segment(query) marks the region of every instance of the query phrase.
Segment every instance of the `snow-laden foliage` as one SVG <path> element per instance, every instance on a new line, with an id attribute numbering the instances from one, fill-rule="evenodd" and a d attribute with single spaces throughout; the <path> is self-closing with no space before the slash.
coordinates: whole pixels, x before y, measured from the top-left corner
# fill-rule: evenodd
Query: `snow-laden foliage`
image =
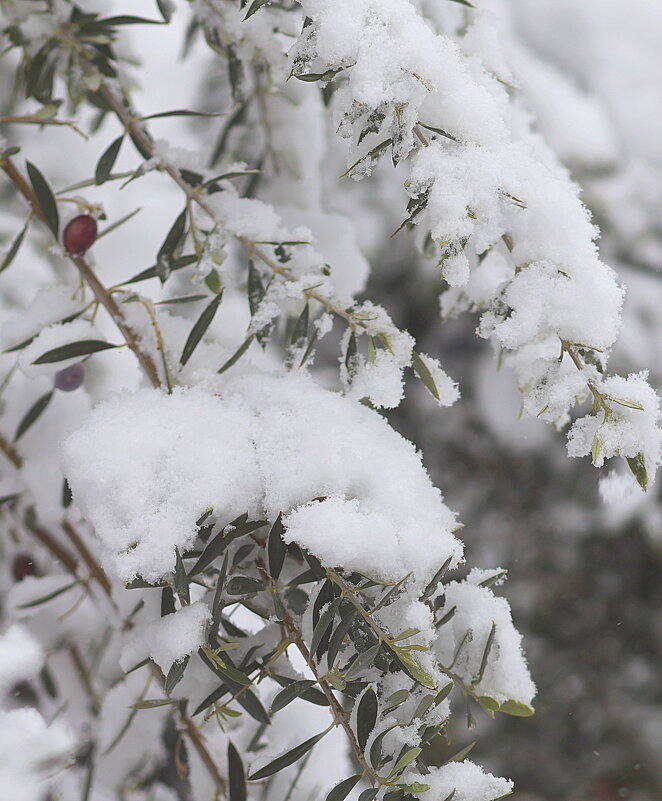
<path id="1" fill-rule="evenodd" d="M 535 691 L 507 602 L 492 592 L 505 572 L 474 569 L 462 579 L 459 525 L 413 449 L 378 412 L 401 404 L 409 368 L 442 408 L 456 402 L 462 389 L 377 303 L 363 298 L 372 240 L 414 235 L 424 258 L 442 279 L 441 316 L 479 310 L 478 328 L 515 372 L 526 412 L 570 429 L 570 455 L 591 455 L 594 464 L 621 455 L 643 489 L 652 482 L 659 459 L 658 402 L 643 373 L 624 378 L 606 375 L 606 357 L 618 333 L 623 290 L 596 253 L 594 228 L 567 173 L 531 126 L 530 111 L 513 88 L 519 77 L 503 55 L 514 35 L 504 3 L 484 11 L 409 0 L 193 1 L 187 43 L 203 32 L 212 59 L 210 120 L 218 132 L 209 154 L 189 150 L 152 132 L 169 113 L 146 115 L 135 105 L 129 28 L 147 20 L 60 0 L 2 3 L 5 44 L 17 59 L 15 122 L 81 131 L 68 117 L 65 96 L 86 129 L 105 140 L 95 168 L 71 185 L 66 164 L 41 164 L 36 146 L 19 155 L 13 140 L 3 144 L 1 166 L 30 211 L 11 218 L 16 230 L 0 269 L 3 316 L 2 513 L 7 522 L 6 617 L 23 621 L 48 653 L 42 672 L 28 672 L 30 695 L 47 720 L 60 716 L 78 736 L 73 761 L 52 781 L 52 797 L 159 799 L 300 797 L 321 788 L 335 801 L 355 792 L 360 800 L 495 801 L 513 787 L 452 750 L 439 764 L 428 764 L 429 743 L 450 736 L 458 714 L 529 716 Z M 152 264 L 134 274 L 115 263 L 110 287 L 92 256 L 109 191 L 157 177 L 181 191 L 177 216 L 164 221 Z M 53 771 L 70 745 L 56 725 L 35 727 Z M 20 767 L 34 783 L 44 781 L 42 761 Z M 160 1 L 161 23 L 169 23 L 176 6 Z M 120 238 L 124 216 L 100 231 Z M 133 145 L 136 153 L 125 172 L 115 166 Z M 206 115 L 173 107 L 173 117 Z M 20 273 L 29 247 L 36 262 Z M 82 214 L 89 236 L 74 227 Z"/>

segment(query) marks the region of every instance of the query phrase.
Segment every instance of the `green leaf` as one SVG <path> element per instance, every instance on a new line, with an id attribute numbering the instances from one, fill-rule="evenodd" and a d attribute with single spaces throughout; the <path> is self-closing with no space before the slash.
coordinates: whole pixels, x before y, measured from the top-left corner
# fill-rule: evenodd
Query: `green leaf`
<path id="1" fill-rule="evenodd" d="M 180 359 L 180 363 L 183 367 L 187 362 L 210 325 L 222 300 L 223 293 L 222 292 L 215 296 L 203 311 L 193 327 L 185 343 Z"/>
<path id="2" fill-rule="evenodd" d="M 513 716 L 524 717 L 528 717 L 533 715 L 535 711 L 533 708 L 524 703 L 513 700 L 508 700 L 499 706 L 499 711 Z"/>
<path id="3" fill-rule="evenodd" d="M 341 621 L 334 630 L 330 638 L 327 653 L 327 663 L 331 668 L 334 664 L 337 656 L 344 640 L 349 631 L 357 613 L 355 609 L 352 605 L 348 605 L 341 614 Z"/>
<path id="4" fill-rule="evenodd" d="M 382 714 L 384 717 L 390 712 L 406 701 L 410 695 L 409 691 L 404 688 L 393 693 L 386 699 Z"/>
<path id="5" fill-rule="evenodd" d="M 473 684 L 478 685 L 482 680 L 487 666 L 489 655 L 495 639 L 496 625 L 494 621 L 493 622 L 485 645 L 477 678 Z"/>
<path id="6" fill-rule="evenodd" d="M 258 10 L 271 1 L 272 0 L 253 0 L 244 18 L 244 22 L 245 21 L 255 14 Z"/>
<path id="7" fill-rule="evenodd" d="M 421 684 L 435 690 L 435 685 L 434 678 L 424 669 L 420 665 L 410 654 L 397 648 L 396 653 L 398 658 L 408 675 L 417 681 Z"/>
<path id="8" fill-rule="evenodd" d="M 303 309 L 296 322 L 291 336 L 290 345 L 293 347 L 299 347 L 303 342 L 307 340 L 307 335 L 309 324 L 309 307 L 307 301 Z"/>
<path id="9" fill-rule="evenodd" d="M 419 125 L 424 128 L 454 141 L 458 141 L 456 137 L 445 131 L 445 130 L 427 125 L 419 121 Z M 471 5 L 463 0 L 451 0 L 455 2 L 460 2 L 466 5 Z"/>
<path id="10" fill-rule="evenodd" d="M 469 754 L 473 749 L 476 744 L 475 740 L 465 747 L 464 747 L 447 759 L 445 764 L 449 762 L 460 762 L 464 760 Z"/>
<path id="11" fill-rule="evenodd" d="M 408 765 L 416 759 L 422 753 L 422 748 L 418 747 L 408 749 L 399 759 L 387 778 L 390 779 L 401 772 Z"/>
<path id="12" fill-rule="evenodd" d="M 159 20 L 153 20 L 131 15 L 119 15 L 97 20 L 91 25 L 85 26 L 86 31 L 92 27 L 117 27 L 127 25 L 141 24 L 162 25 L 165 23 Z"/>
<path id="13" fill-rule="evenodd" d="M 627 464 L 639 484 L 645 492 L 648 488 L 648 476 L 645 461 L 644 453 L 639 453 L 634 457 L 626 457 Z"/>
<path id="14" fill-rule="evenodd" d="M 224 372 L 234 365 L 248 349 L 253 340 L 254 336 L 252 333 L 238 349 L 222 366 L 218 371 L 218 375 Z"/>
<path id="15" fill-rule="evenodd" d="M 488 696 L 477 696 L 476 699 L 482 708 L 491 713 L 499 710 L 499 702 L 492 698 Z"/>
<path id="16" fill-rule="evenodd" d="M 172 11 L 170 6 L 167 0 L 156 0 L 159 11 L 160 12 L 165 23 L 170 23 L 172 16 Z M 232 798 L 231 801 L 235 801 Z"/>
<path id="17" fill-rule="evenodd" d="M 416 351 L 412 351 L 412 366 L 415 372 L 425 386 L 430 392 L 436 400 L 440 400 L 439 392 L 435 382 L 429 369 L 420 355 Z"/>
<path id="18" fill-rule="evenodd" d="M 175 554 L 176 558 L 174 576 L 174 587 L 181 602 L 184 606 L 190 604 L 190 593 L 188 577 L 178 548 L 175 548 Z"/>
<path id="19" fill-rule="evenodd" d="M 187 212 L 185 208 L 176 219 L 168 233 L 157 255 L 156 264 L 156 274 L 163 285 L 172 271 L 175 258 L 175 252 L 181 245 L 186 235 L 186 216 Z"/>
<path id="20" fill-rule="evenodd" d="M 272 578 L 276 581 L 280 575 L 286 554 L 287 548 L 282 538 L 285 530 L 282 521 L 282 512 L 278 516 L 269 533 L 267 548 L 269 571 Z"/>
<path id="21" fill-rule="evenodd" d="M 474 9 L 475 7 L 474 5 L 467 0 L 451 0 L 452 2 L 456 2 L 460 4 L 468 7 Z"/>
<path id="22" fill-rule="evenodd" d="M 115 348 L 120 346 L 98 340 L 83 340 L 76 342 L 67 344 L 48 351 L 31 363 L 36 365 L 41 364 L 53 363 L 74 358 L 78 358 L 92 354 L 101 351 Z"/>
<path id="23" fill-rule="evenodd" d="M 279 772 L 288 766 L 293 764 L 303 757 L 309 751 L 331 730 L 329 728 L 310 738 L 299 745 L 278 757 L 248 777 L 252 780 L 256 780 L 265 778 Z"/>
<path id="24" fill-rule="evenodd" d="M 453 558 L 451 555 L 443 564 L 435 574 L 432 580 L 429 582 L 420 598 L 421 602 L 430 598 L 450 564 Z"/>
<path id="25" fill-rule="evenodd" d="M 53 599 L 66 592 L 80 583 L 79 579 L 72 582 L 62 587 L 57 589 L 46 595 L 32 601 L 23 604 L 17 605 L 17 609 L 28 609 L 42 604 Z"/>
<path id="26" fill-rule="evenodd" d="M 23 434 L 33 425 L 45 410 L 53 397 L 54 392 L 52 390 L 39 398 L 29 409 L 19 423 L 14 438 L 14 442 L 18 441 Z"/>
<path id="27" fill-rule="evenodd" d="M 152 709 L 170 705 L 175 705 L 180 703 L 186 699 L 179 698 L 167 698 L 163 699 L 147 699 L 140 701 L 128 708 L 132 709 L 141 710 Z"/>
<path id="28" fill-rule="evenodd" d="M 357 740 L 362 752 L 365 750 L 366 744 L 370 734 L 374 728 L 376 723 L 378 712 L 378 703 L 376 694 L 372 688 L 368 688 L 362 696 L 358 706 L 357 715 Z"/>
<path id="29" fill-rule="evenodd" d="M 356 774 L 338 783 L 328 794 L 325 801 L 343 801 L 349 794 L 360 780 L 362 778 L 362 774 Z"/>
<path id="30" fill-rule="evenodd" d="M 392 143 L 392 139 L 388 138 L 377 145 L 364 156 L 359 159 L 348 168 L 340 177 L 344 177 L 348 175 L 359 165 L 364 162 L 371 162 L 383 153 Z"/>
<path id="31" fill-rule="evenodd" d="M 373 664 L 381 647 L 381 642 L 377 642 L 376 644 L 364 651 L 358 654 L 345 675 L 345 679 L 355 678 L 365 669 Z"/>
<path id="32" fill-rule="evenodd" d="M 189 254 L 184 256 L 181 256 L 171 261 L 171 272 L 187 267 L 199 260 L 196 254 Z M 157 265 L 150 266 L 152 267 L 147 268 L 122 284 L 123 285 L 140 282 L 152 278 L 157 277 Z"/>
<path id="33" fill-rule="evenodd" d="M 227 594 L 235 596 L 253 594 L 265 590 L 263 583 L 258 579 L 245 576 L 234 576 L 227 582 L 226 589 Z"/>
<path id="34" fill-rule="evenodd" d="M 232 742 L 228 740 L 228 771 L 229 801 L 246 801 L 246 785 L 245 772 L 242 760 L 238 752 Z"/>
<path id="35" fill-rule="evenodd" d="M 322 650 L 321 645 L 322 641 L 332 623 L 336 613 L 343 599 L 341 596 L 332 601 L 320 616 L 318 621 L 314 628 L 311 640 L 310 649 L 310 653 L 320 658 Z"/>
<path id="36" fill-rule="evenodd" d="M 322 73 L 305 73 L 295 74 L 293 77 L 303 82 L 321 82 L 326 83 L 333 79 L 337 74 L 346 69 L 346 67 L 338 67 L 340 68 L 330 69 Z"/>
<path id="37" fill-rule="evenodd" d="M 171 298 L 156 302 L 154 305 L 177 305 L 187 303 L 196 302 L 208 298 L 208 294 L 196 294 L 193 295 Z"/>
<path id="38" fill-rule="evenodd" d="M 170 695 L 175 686 L 180 682 L 183 677 L 185 671 L 190 659 L 190 655 L 188 655 L 183 658 L 185 659 L 174 662 L 169 670 L 165 680 L 164 689 L 167 695 Z"/>
<path id="39" fill-rule="evenodd" d="M 272 702 L 270 709 L 271 715 L 284 708 L 296 699 L 302 696 L 304 692 L 317 683 L 313 680 L 302 680 L 298 681 L 294 681 L 276 694 Z"/>
<path id="40" fill-rule="evenodd" d="M 225 529 L 218 534 L 209 542 L 193 567 L 189 572 L 189 578 L 201 572 L 225 551 L 229 543 L 242 536 L 249 534 L 258 529 L 266 525 L 266 521 L 250 521 L 238 525 L 226 533 Z"/>
<path id="41" fill-rule="evenodd" d="M 222 601 L 222 598 L 227 572 L 229 553 L 227 550 L 225 555 L 217 581 L 217 585 L 212 604 L 212 622 L 214 626 L 217 626 L 224 605 Z"/>
<path id="42" fill-rule="evenodd" d="M 20 232 L 15 238 L 0 265 L 0 273 L 9 267 L 13 261 L 19 250 L 28 228 L 30 220 L 29 218 Z"/>
<path id="43" fill-rule="evenodd" d="M 101 156 L 97 164 L 95 172 L 95 184 L 100 185 L 106 182 L 112 172 L 113 167 L 118 156 L 124 137 L 122 135 L 115 140 L 111 144 Z"/>
<path id="44" fill-rule="evenodd" d="M 180 117 L 184 116 L 191 117 L 213 117 L 224 116 L 226 112 L 202 112 L 183 109 L 177 109 L 148 115 L 140 118 L 143 121 L 173 117 Z"/>
<path id="45" fill-rule="evenodd" d="M 170 586 L 166 586 L 162 589 L 161 598 L 161 606 L 160 611 L 161 617 L 165 617 L 166 615 L 174 613 L 176 610 L 173 591 Z"/>
<path id="46" fill-rule="evenodd" d="M 429 785 L 418 782 L 414 782 L 409 784 L 398 784 L 397 787 L 403 790 L 408 793 L 413 794 L 420 794 L 426 792 L 431 789 Z"/>
<path id="47" fill-rule="evenodd" d="M 26 163 L 29 178 L 38 201 L 47 223 L 53 234 L 57 240 L 59 231 L 59 215 L 55 198 L 53 193 L 48 183 L 43 175 L 35 165 L 28 161 Z"/>

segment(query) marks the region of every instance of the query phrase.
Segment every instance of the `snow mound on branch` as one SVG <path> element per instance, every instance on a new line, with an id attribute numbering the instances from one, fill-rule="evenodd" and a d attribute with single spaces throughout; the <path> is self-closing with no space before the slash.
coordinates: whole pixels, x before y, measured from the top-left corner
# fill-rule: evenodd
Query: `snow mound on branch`
<path id="1" fill-rule="evenodd" d="M 481 767 L 470 761 L 451 762 L 439 768 L 433 768 L 429 774 L 423 775 L 410 773 L 406 774 L 406 782 L 419 781 L 430 786 L 430 796 L 439 799 L 446 799 L 452 796 L 453 801 L 492 801 L 510 793 L 513 787 L 513 782 L 504 778 L 496 777 L 489 773 L 484 773 Z"/>
<path id="2" fill-rule="evenodd" d="M 328 564 L 360 568 L 388 580 L 414 570 L 417 583 L 426 583 L 449 556 L 457 564 L 463 549 L 452 533 L 457 526 L 454 514 L 444 505 L 441 493 L 432 485 L 417 452 L 374 411 L 317 385 L 306 375 L 271 376 L 250 373 L 219 384 L 220 394 L 181 388 L 169 396 L 155 389 L 116 397 L 99 405 L 81 428 L 64 443 L 65 469 L 76 499 L 105 547 L 105 563 L 125 582 L 139 576 L 156 582 L 175 569 L 175 547 L 182 551 L 193 545 L 197 531 L 195 521 L 210 508 L 221 522 L 243 513 L 272 520 L 281 512 L 290 513 L 291 539 L 318 554 Z M 311 508 L 305 505 L 321 496 L 330 499 Z"/>
<path id="3" fill-rule="evenodd" d="M 439 614 L 440 618 L 454 610 L 451 618 L 441 629 L 435 645 L 436 654 L 441 664 L 460 676 L 463 682 L 474 687 L 477 696 L 487 696 L 500 704 L 510 700 L 529 706 L 535 694 L 536 689 L 528 670 L 521 646 L 522 638 L 513 625 L 509 604 L 505 599 L 495 596 L 489 588 L 481 585 L 491 571 L 473 569 L 465 581 L 449 583 L 444 587 L 445 603 Z M 488 657 L 484 663 L 483 658 L 490 641 Z"/>
<path id="4" fill-rule="evenodd" d="M 159 619 L 136 631 L 123 650 L 121 661 L 125 670 L 129 670 L 148 655 L 157 663 L 166 675 L 173 663 L 178 662 L 189 656 L 205 642 L 205 629 L 212 616 L 206 604 L 201 601 L 197 601 Z"/>

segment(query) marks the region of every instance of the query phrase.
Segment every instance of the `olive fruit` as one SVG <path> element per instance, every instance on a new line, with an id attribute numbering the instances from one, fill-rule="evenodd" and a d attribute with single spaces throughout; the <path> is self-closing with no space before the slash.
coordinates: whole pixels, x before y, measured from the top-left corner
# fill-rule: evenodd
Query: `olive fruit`
<path id="1" fill-rule="evenodd" d="M 70 254 L 75 255 L 81 255 L 85 253 L 94 242 L 97 236 L 97 224 L 95 219 L 91 216 L 87 214 L 82 214 L 73 218 L 66 226 L 63 233 L 63 242 L 65 250 Z"/>
<path id="2" fill-rule="evenodd" d="M 70 392 L 79 388 L 83 382 L 85 374 L 85 369 L 82 363 L 78 362 L 57 372 L 55 375 L 54 385 L 58 389 L 65 392 Z"/>

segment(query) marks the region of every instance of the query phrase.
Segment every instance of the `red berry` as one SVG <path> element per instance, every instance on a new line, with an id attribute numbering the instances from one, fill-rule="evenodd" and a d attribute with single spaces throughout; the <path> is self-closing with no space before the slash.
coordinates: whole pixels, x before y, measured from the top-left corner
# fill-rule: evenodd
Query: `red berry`
<path id="1" fill-rule="evenodd" d="M 32 557 L 28 554 L 20 554 L 15 557 L 13 565 L 13 573 L 14 579 L 18 582 L 22 581 L 25 577 L 37 574 L 36 573 L 36 567 Z"/>
<path id="2" fill-rule="evenodd" d="M 63 235 L 63 243 L 66 251 L 71 254 L 76 255 L 83 255 L 95 241 L 97 234 L 97 224 L 94 218 L 86 214 L 75 216 L 66 226 Z"/>
<path id="3" fill-rule="evenodd" d="M 71 365 L 57 372 L 55 376 L 54 384 L 56 388 L 62 391 L 69 392 L 76 390 L 82 385 L 85 373 L 85 369 L 83 364 L 80 362 Z"/>

